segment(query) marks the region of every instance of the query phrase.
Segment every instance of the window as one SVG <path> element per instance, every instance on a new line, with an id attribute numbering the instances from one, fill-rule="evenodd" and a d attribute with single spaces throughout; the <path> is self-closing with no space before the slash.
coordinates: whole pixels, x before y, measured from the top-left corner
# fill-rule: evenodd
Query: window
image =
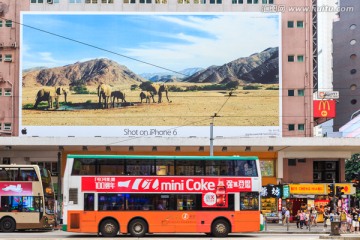
<path id="1" fill-rule="evenodd" d="M 302 21 L 297 21 L 297 28 L 303 28 L 304 26 L 304 22 Z"/>
<path id="2" fill-rule="evenodd" d="M 289 132 L 290 131 L 294 131 L 295 129 L 295 124 L 289 124 L 288 127 Z"/>
<path id="3" fill-rule="evenodd" d="M 40 212 L 40 207 L 39 207 L 41 202 L 39 196 L 1 196 L 1 201 L 0 212 Z"/>
<path id="4" fill-rule="evenodd" d="M 267 4 L 267 0 L 262 0 L 262 4 Z"/>
<path id="5" fill-rule="evenodd" d="M 110 4 L 114 3 L 114 0 L 102 0 L 102 3 L 107 4 L 107 3 Z"/>
<path id="6" fill-rule="evenodd" d="M 299 89 L 298 92 L 298 96 L 304 96 L 304 89 Z"/>
<path id="7" fill-rule="evenodd" d="M 304 60 L 304 56 L 302 55 L 298 55 L 297 58 L 297 62 L 303 62 Z"/>
<path id="8" fill-rule="evenodd" d="M 140 0 L 141 1 L 138 3 L 142 4 L 146 4 L 144 3 L 148 4 L 151 4 L 152 2 L 152 0 Z"/>
<path id="9" fill-rule="evenodd" d="M 206 0 L 194 0 L 194 4 L 206 4 Z"/>
<path id="10" fill-rule="evenodd" d="M 273 0 L 269 0 L 269 4 L 274 4 L 274 1 Z"/>
<path id="11" fill-rule="evenodd" d="M 253 0 L 254 5 L 255 4 L 258 4 L 258 0 Z"/>
<path id="12" fill-rule="evenodd" d="M 10 54 L 6 54 L 4 57 L 4 61 L 7 62 L 12 62 L 12 55 Z"/>
<path id="13" fill-rule="evenodd" d="M 156 0 L 155 3 L 158 4 L 167 4 L 167 0 Z"/>
<path id="14" fill-rule="evenodd" d="M 294 62 L 295 60 L 295 56 L 293 55 L 288 55 L 288 62 Z"/>
<path id="15" fill-rule="evenodd" d="M 94 198 L 94 193 L 84 193 L 84 211 L 94 211 L 94 207 L 95 205 L 94 200 L 95 196 Z"/>
<path id="16" fill-rule="evenodd" d="M 294 96 L 295 95 L 294 92 L 296 92 L 292 89 L 289 89 L 288 92 L 288 96 Z"/>
<path id="17" fill-rule="evenodd" d="M 222 0 L 210 0 L 210 4 L 216 4 L 214 3 L 218 4 L 222 4 Z"/>
<path id="18" fill-rule="evenodd" d="M 124 0 L 123 3 L 126 4 L 130 4 L 128 3 L 132 4 L 135 4 L 136 3 L 135 0 Z"/>
<path id="19" fill-rule="evenodd" d="M 352 84 L 350 87 L 350 91 L 351 89 L 353 91 L 357 89 L 357 85 L 356 84 Z"/>
<path id="20" fill-rule="evenodd" d="M 43 0 L 31 0 L 31 3 L 43 3 Z"/>
<path id="21" fill-rule="evenodd" d="M 300 131 L 304 131 L 305 129 L 305 125 L 303 124 L 298 124 L 298 130 Z"/>
<path id="22" fill-rule="evenodd" d="M 355 69 L 351 69 L 350 72 L 352 75 L 355 74 L 356 74 L 357 70 Z"/>
<path id="23" fill-rule="evenodd" d="M 247 4 L 252 4 L 252 0 L 247 0 Z"/>
<path id="24" fill-rule="evenodd" d="M 39 181 L 38 177 L 34 169 L 35 168 L 20 168 L 20 181 Z"/>
<path id="25" fill-rule="evenodd" d="M 356 40 L 354 39 L 350 41 L 350 45 L 355 45 L 356 44 Z"/>
<path id="26" fill-rule="evenodd" d="M 355 54 L 351 54 L 350 58 L 351 60 L 355 60 L 357 57 L 357 55 Z"/>
<path id="27" fill-rule="evenodd" d="M 69 0 L 69 3 L 81 3 L 82 0 Z"/>
<path id="28" fill-rule="evenodd" d="M 288 21 L 288 25 L 287 23 L 288 28 L 294 28 L 294 21 Z"/>
<path id="29" fill-rule="evenodd" d="M 296 166 L 296 159 L 288 159 L 288 166 Z"/>
<path id="30" fill-rule="evenodd" d="M 12 96 L 12 92 L 10 88 L 5 88 L 4 91 L 4 96 Z"/>
<path id="31" fill-rule="evenodd" d="M 349 29 L 350 27 L 350 30 L 352 30 L 356 29 L 356 24 L 351 24 L 353 25 L 350 25 Z"/>
<path id="32" fill-rule="evenodd" d="M 90 3 L 97 4 L 98 2 L 98 0 L 85 0 L 85 3 Z"/>
<path id="33" fill-rule="evenodd" d="M 2 88 L 0 88 L 0 96 L 2 96 Z"/>
<path id="34" fill-rule="evenodd" d="M 3 23 L 1 19 L 0 22 L 0 27 L 3 27 Z"/>
<path id="35" fill-rule="evenodd" d="M 357 101 L 356 99 L 352 99 L 351 102 L 352 105 L 354 105 L 358 102 Z"/>
<path id="36" fill-rule="evenodd" d="M 4 123 L 4 130 L 9 131 L 11 130 L 11 123 Z"/>
<path id="37" fill-rule="evenodd" d="M 0 54 L 0 62 L 2 62 L 2 54 Z"/>
<path id="38" fill-rule="evenodd" d="M 50 171 L 52 177 L 53 176 L 57 176 L 58 174 L 58 166 L 57 162 L 31 162 L 32 165 L 38 165 L 41 169 L 45 169 Z M 44 172 L 46 173 L 45 170 Z"/>
<path id="39" fill-rule="evenodd" d="M 12 20 L 6 20 L 5 25 L 7 27 L 12 27 Z"/>
<path id="40" fill-rule="evenodd" d="M 178 4 L 189 4 L 190 2 L 190 0 L 178 0 Z"/>
<path id="41" fill-rule="evenodd" d="M 255 210 L 255 211 L 259 210 L 259 193 L 257 192 L 241 192 L 240 195 L 240 210 Z"/>

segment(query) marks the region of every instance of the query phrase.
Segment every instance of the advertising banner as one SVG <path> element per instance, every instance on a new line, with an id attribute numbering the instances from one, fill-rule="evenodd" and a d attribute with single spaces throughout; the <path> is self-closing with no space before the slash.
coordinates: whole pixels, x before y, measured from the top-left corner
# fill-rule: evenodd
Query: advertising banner
<path id="1" fill-rule="evenodd" d="M 313 101 L 314 113 L 314 117 L 321 118 L 334 118 L 336 115 L 336 101 L 334 100 L 315 100 Z"/>
<path id="2" fill-rule="evenodd" d="M 279 13 L 257 13 L 253 12 L 223 13 L 102 13 L 98 14 L 73 12 L 50 13 L 32 12 L 23 12 L 21 16 L 21 44 L 20 61 L 22 82 L 20 85 L 20 122 L 19 131 L 22 136 L 101 137 L 144 137 L 148 138 L 163 137 L 208 137 L 210 123 L 214 122 L 214 136 L 231 137 L 281 137 L 281 108 L 282 104 L 279 90 L 282 84 L 281 77 L 281 18 Z"/>
<path id="3" fill-rule="evenodd" d="M 0 196 L 31 196 L 33 195 L 32 188 L 32 183 L 30 182 L 1 182 L 0 185 Z"/>
<path id="4" fill-rule="evenodd" d="M 251 178 L 245 178 L 225 177 L 221 178 L 201 177 L 166 177 L 148 176 L 140 177 L 125 176 L 121 177 L 81 177 L 81 187 L 82 191 L 101 192 L 136 193 L 205 193 L 212 192 L 218 195 L 224 196 L 224 194 L 245 191 L 251 191 L 252 187 L 252 183 Z"/>

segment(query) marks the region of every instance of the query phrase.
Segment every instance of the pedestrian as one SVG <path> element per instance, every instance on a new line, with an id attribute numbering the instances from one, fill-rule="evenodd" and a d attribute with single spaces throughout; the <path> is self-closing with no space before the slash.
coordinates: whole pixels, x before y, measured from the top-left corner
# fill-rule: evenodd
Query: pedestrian
<path id="1" fill-rule="evenodd" d="M 313 207 L 312 210 L 312 225 L 317 226 L 317 219 L 318 213 L 316 209 L 316 208 Z"/>
<path id="2" fill-rule="evenodd" d="M 348 232 L 347 231 L 347 217 L 345 209 L 343 209 L 340 213 L 341 230 L 344 233 Z"/>
<path id="3" fill-rule="evenodd" d="M 300 216 L 301 212 L 302 211 L 298 210 L 296 215 L 295 216 L 296 224 L 297 228 L 300 228 Z"/>
<path id="4" fill-rule="evenodd" d="M 288 224 L 289 222 L 290 216 L 290 212 L 288 208 L 286 206 L 285 210 L 284 219 L 284 224 Z"/>
<path id="5" fill-rule="evenodd" d="M 355 234 L 356 233 L 359 231 L 359 215 L 356 209 L 354 209 L 352 213 L 352 226 Z"/>
<path id="6" fill-rule="evenodd" d="M 306 216 L 304 212 L 303 211 L 302 209 L 300 212 L 300 227 L 302 230 L 305 223 L 305 220 Z"/>
<path id="7" fill-rule="evenodd" d="M 324 227 L 323 231 L 326 231 L 327 225 L 330 225 L 330 221 L 329 218 L 330 216 L 327 208 L 324 208 L 324 214 L 323 212 L 324 218 Z"/>

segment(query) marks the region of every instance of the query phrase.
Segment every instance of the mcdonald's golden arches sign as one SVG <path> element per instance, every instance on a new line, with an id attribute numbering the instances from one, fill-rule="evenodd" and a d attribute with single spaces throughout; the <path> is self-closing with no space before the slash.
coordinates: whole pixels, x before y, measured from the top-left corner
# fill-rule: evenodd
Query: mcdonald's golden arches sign
<path id="1" fill-rule="evenodd" d="M 336 115 L 336 101 L 334 100 L 314 100 L 313 103 L 314 113 L 314 117 L 321 118 L 334 118 Z"/>

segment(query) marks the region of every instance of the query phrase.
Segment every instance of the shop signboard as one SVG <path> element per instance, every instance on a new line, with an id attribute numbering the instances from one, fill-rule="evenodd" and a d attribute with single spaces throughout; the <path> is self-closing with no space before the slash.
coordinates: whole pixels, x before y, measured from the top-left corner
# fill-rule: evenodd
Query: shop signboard
<path id="1" fill-rule="evenodd" d="M 301 183 L 297 184 L 289 184 L 290 192 L 290 194 L 295 195 L 293 194 L 304 195 L 312 195 L 310 194 L 319 195 L 325 195 L 326 193 L 326 184 L 306 184 Z"/>
<path id="2" fill-rule="evenodd" d="M 267 186 L 263 186 L 261 192 L 261 197 L 266 198 L 281 198 L 282 194 L 282 190 L 281 185 L 265 185 Z"/>
<path id="3" fill-rule="evenodd" d="M 283 191 L 282 198 L 285 199 L 289 198 L 290 196 L 290 194 L 289 185 L 283 185 Z"/>

